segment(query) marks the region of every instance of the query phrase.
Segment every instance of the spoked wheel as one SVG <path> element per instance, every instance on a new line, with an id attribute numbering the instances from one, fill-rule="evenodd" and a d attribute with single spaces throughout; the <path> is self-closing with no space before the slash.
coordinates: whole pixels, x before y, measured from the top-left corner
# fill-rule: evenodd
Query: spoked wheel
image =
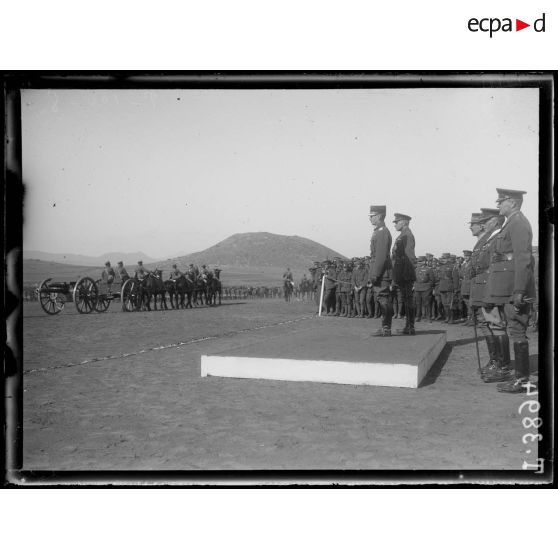
<path id="1" fill-rule="evenodd" d="M 49 290 L 49 283 L 51 280 L 50 278 L 43 281 L 38 288 L 38 296 L 41 307 L 47 314 L 54 315 L 58 314 L 63 310 L 66 300 L 64 294 L 57 292 L 53 292 Z"/>
<path id="2" fill-rule="evenodd" d="M 82 314 L 88 314 L 94 311 L 97 305 L 98 297 L 98 288 L 94 280 L 88 277 L 84 277 L 77 282 L 74 288 L 74 301 L 77 311 Z"/>
<path id="3" fill-rule="evenodd" d="M 133 279 L 129 279 L 124 282 L 121 291 L 121 297 L 122 311 L 134 311 L 138 310 L 139 293 L 139 289 L 137 284 Z"/>
<path id="4" fill-rule="evenodd" d="M 101 292 L 100 278 L 96 283 L 98 290 L 98 295 L 96 304 L 95 311 L 100 312 L 98 313 L 106 312 L 110 306 L 111 300 L 106 292 Z"/>
<path id="5" fill-rule="evenodd" d="M 103 313 L 101 312 L 106 312 L 110 306 L 111 300 L 104 295 L 102 295 L 98 297 L 95 309 L 98 312 Z"/>

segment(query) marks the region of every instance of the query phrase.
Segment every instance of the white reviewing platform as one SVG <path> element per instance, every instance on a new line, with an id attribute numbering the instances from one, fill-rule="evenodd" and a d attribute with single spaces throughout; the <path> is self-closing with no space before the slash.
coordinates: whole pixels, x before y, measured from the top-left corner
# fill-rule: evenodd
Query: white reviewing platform
<path id="1" fill-rule="evenodd" d="M 325 332 L 323 326 L 262 341 L 215 355 L 201 355 L 201 375 L 237 378 L 316 382 L 363 385 L 417 388 L 434 363 L 446 344 L 446 334 L 442 332 L 423 332 L 415 336 L 400 336 L 389 338 L 370 338 L 369 333 L 355 332 L 352 327 L 335 332 L 335 336 L 328 335 L 327 326 Z"/>

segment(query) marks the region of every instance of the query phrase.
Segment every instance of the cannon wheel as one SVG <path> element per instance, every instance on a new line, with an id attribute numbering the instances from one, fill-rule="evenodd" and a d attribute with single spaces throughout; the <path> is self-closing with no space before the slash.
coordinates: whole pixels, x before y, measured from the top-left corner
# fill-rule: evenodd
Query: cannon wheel
<path id="1" fill-rule="evenodd" d="M 135 311 L 138 309 L 137 304 L 138 289 L 137 285 L 133 279 L 127 279 L 123 284 L 121 290 L 121 297 L 122 311 Z"/>
<path id="2" fill-rule="evenodd" d="M 98 288 L 94 280 L 88 277 L 82 277 L 76 284 L 74 288 L 74 294 L 73 292 L 74 301 L 77 311 L 82 314 L 88 314 L 94 311 L 97 305 L 98 297 Z"/>
<path id="3" fill-rule="evenodd" d="M 105 312 L 109 309 L 111 303 L 111 299 L 104 295 L 100 293 L 99 285 L 102 279 L 98 279 L 96 283 L 99 294 L 98 295 L 95 310 L 100 313 Z"/>
<path id="4" fill-rule="evenodd" d="M 61 293 L 50 291 L 48 285 L 52 278 L 48 278 L 41 283 L 38 289 L 38 296 L 41 307 L 47 314 L 54 315 L 59 314 L 63 309 L 67 298 Z"/>

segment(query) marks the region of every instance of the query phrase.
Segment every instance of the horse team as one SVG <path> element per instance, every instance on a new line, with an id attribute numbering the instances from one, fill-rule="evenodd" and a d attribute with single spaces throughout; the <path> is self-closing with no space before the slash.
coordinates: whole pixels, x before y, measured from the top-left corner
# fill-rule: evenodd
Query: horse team
<path id="1" fill-rule="evenodd" d="M 133 299 L 136 309 L 142 309 L 151 310 L 151 302 L 153 302 L 153 309 L 157 310 L 158 300 L 161 309 L 168 309 L 167 300 L 167 293 L 172 309 L 184 309 L 202 305 L 209 306 L 221 304 L 222 294 L 222 286 L 219 276 L 221 270 L 216 270 L 214 276 L 205 276 L 201 275 L 193 279 L 184 274 L 175 279 L 163 280 L 161 270 L 157 270 L 149 272 L 143 280 L 132 278 L 135 293 Z"/>

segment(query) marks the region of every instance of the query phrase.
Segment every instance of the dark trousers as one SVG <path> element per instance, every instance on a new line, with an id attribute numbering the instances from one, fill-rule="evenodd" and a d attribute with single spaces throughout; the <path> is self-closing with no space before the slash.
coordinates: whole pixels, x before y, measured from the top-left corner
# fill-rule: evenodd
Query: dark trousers
<path id="1" fill-rule="evenodd" d="M 405 312 L 406 325 L 414 328 L 415 318 L 415 312 L 413 296 L 413 282 L 404 282 L 399 284 L 400 302 L 404 308 Z M 400 315 L 401 313 L 401 307 L 400 309 Z"/>
<path id="2" fill-rule="evenodd" d="M 424 291 L 414 291 L 414 300 L 416 316 L 417 319 L 422 319 L 422 317 L 430 319 L 431 315 L 430 310 L 432 303 L 432 291 L 433 290 L 429 289 Z"/>
<path id="3" fill-rule="evenodd" d="M 377 303 L 381 309 L 382 317 L 382 327 L 386 329 L 391 329 L 393 314 L 393 307 L 391 293 L 389 283 L 383 281 L 381 285 L 373 287 Z"/>

